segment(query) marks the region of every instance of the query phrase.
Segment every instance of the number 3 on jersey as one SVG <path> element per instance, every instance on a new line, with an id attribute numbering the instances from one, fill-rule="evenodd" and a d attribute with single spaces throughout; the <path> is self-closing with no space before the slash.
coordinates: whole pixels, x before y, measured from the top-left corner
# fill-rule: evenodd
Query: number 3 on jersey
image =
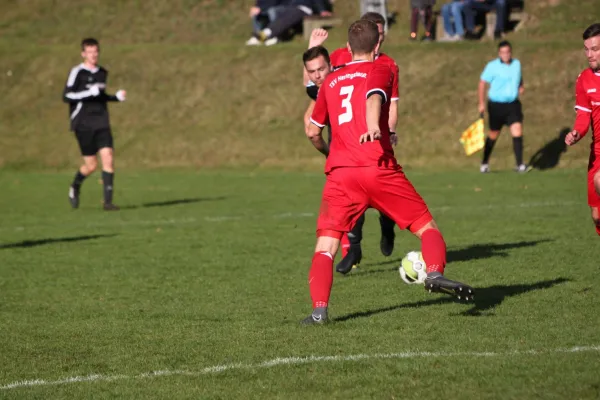
<path id="1" fill-rule="evenodd" d="M 346 111 L 338 116 L 338 124 L 341 125 L 351 121 L 353 117 L 352 107 L 351 103 L 351 99 L 354 88 L 354 86 L 344 86 L 340 88 L 340 96 L 345 96 L 342 101 L 341 106 Z"/>

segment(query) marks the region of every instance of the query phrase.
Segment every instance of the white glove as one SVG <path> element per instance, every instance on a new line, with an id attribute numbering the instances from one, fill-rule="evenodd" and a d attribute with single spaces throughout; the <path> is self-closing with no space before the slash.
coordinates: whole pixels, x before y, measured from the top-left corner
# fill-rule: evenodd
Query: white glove
<path id="1" fill-rule="evenodd" d="M 121 102 L 126 100 L 126 91 L 124 90 L 118 90 L 116 93 L 116 95 L 117 99 Z"/>
<path id="2" fill-rule="evenodd" d="M 94 96 L 94 97 L 99 95 L 100 94 L 100 90 L 98 86 L 96 85 L 92 85 L 89 89 L 91 95 Z"/>

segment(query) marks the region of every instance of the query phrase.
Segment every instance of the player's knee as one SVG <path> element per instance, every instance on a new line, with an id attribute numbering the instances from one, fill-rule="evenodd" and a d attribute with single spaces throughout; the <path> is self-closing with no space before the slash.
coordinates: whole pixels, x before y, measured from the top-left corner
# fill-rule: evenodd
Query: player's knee
<path id="1" fill-rule="evenodd" d="M 327 252 L 334 256 L 339 248 L 340 238 L 336 236 L 337 237 L 327 236 L 318 236 L 317 243 L 315 248 L 315 252 Z"/>
<path id="2" fill-rule="evenodd" d="M 97 162 L 95 159 L 88 159 L 90 160 L 86 160 L 85 165 L 86 169 L 87 169 L 89 174 L 93 173 L 97 168 L 98 163 Z"/>
<path id="3" fill-rule="evenodd" d="M 490 131 L 489 134 L 489 138 L 492 140 L 497 140 L 499 136 L 500 131 Z"/>

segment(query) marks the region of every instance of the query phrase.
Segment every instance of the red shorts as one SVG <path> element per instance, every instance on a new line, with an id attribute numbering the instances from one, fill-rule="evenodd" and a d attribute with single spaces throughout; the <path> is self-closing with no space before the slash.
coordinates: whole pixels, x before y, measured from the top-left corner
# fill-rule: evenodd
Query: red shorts
<path id="1" fill-rule="evenodd" d="M 597 156 L 593 150 L 590 157 L 588 168 L 588 203 L 590 207 L 600 207 L 600 195 L 596 191 L 594 183 L 594 177 L 600 170 L 600 156 Z"/>
<path id="2" fill-rule="evenodd" d="M 389 217 L 402 229 L 409 229 L 413 232 L 417 231 L 433 219 L 423 199 L 416 191 L 401 169 L 382 169 L 375 167 L 342 167 L 334 169 L 327 174 L 317 226 L 317 236 L 324 236 L 341 237 L 341 233 L 350 231 L 359 217 L 370 207 L 377 209 Z"/>

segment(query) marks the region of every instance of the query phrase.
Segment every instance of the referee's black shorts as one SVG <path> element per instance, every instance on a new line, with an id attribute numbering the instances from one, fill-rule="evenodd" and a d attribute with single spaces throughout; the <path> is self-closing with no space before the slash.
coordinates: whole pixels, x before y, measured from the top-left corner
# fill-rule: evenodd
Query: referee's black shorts
<path id="1" fill-rule="evenodd" d="M 523 117 L 521 101 L 517 100 L 507 103 L 503 103 L 488 101 L 489 129 L 493 131 L 500 131 L 504 125 L 509 126 L 515 123 L 523 123 Z"/>
<path id="2" fill-rule="evenodd" d="M 82 156 L 95 156 L 101 148 L 113 148 L 113 139 L 111 129 L 107 127 L 97 129 L 81 128 L 76 130 L 75 133 L 81 152 Z"/>

